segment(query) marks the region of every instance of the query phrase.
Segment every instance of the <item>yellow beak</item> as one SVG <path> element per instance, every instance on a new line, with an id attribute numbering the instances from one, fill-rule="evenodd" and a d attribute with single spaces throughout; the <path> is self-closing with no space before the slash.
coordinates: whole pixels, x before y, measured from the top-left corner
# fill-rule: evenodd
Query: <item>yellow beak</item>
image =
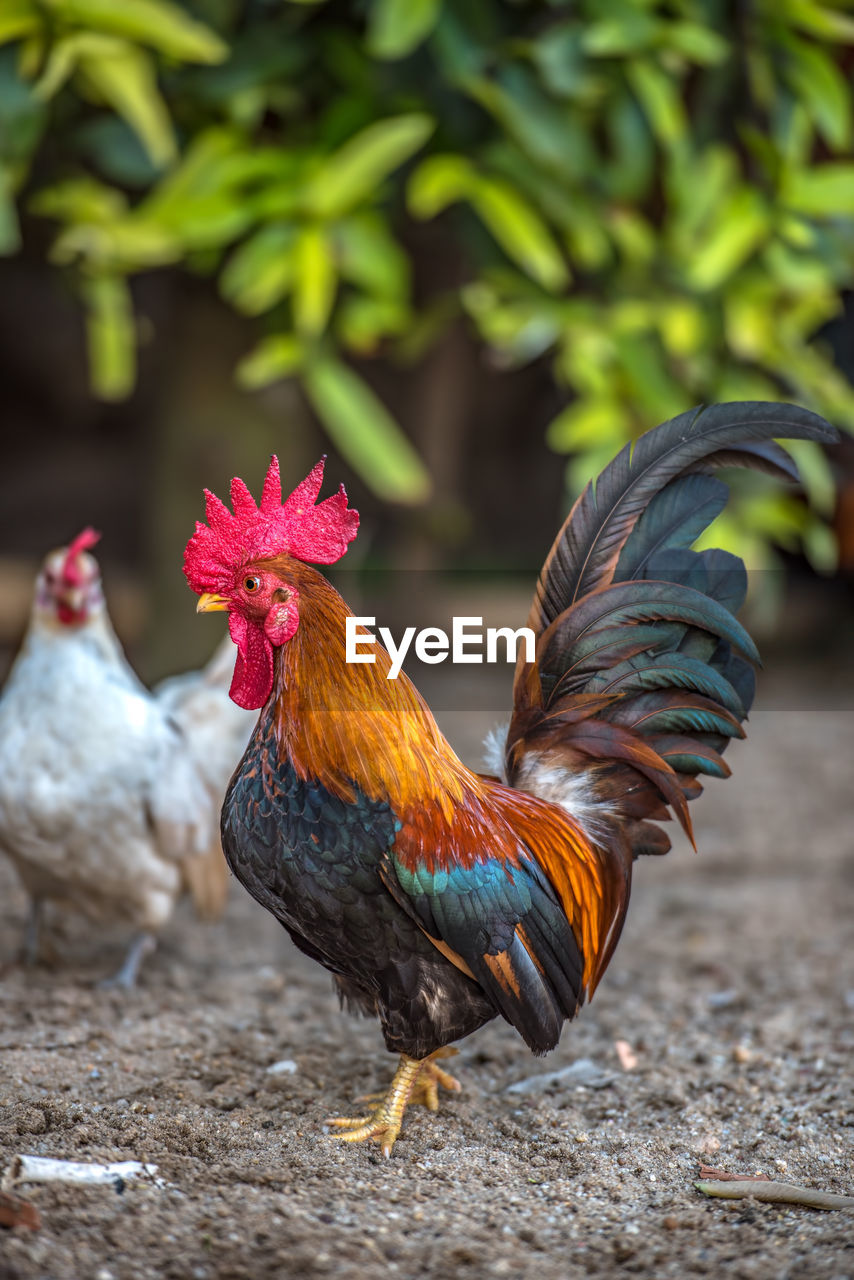
<path id="1" fill-rule="evenodd" d="M 215 611 L 226 611 L 229 607 L 229 601 L 226 597 L 212 593 L 205 593 L 199 596 L 196 608 L 196 613 L 201 613 Z"/>

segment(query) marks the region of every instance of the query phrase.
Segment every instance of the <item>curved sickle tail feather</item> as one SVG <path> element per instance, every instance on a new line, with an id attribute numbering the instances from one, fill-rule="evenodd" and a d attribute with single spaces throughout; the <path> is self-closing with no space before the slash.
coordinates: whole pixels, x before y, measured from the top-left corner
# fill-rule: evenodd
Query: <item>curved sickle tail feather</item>
<path id="1" fill-rule="evenodd" d="M 701 792 L 700 775 L 726 777 L 730 772 L 721 755 L 731 738 L 745 736 L 741 725 L 752 704 L 758 651 L 735 615 L 746 595 L 747 577 L 742 560 L 722 550 L 693 551 L 692 545 L 727 503 L 728 487 L 710 472 L 727 465 L 754 468 L 786 480 L 798 480 L 797 469 L 774 437 L 836 442 L 837 431 L 815 414 L 788 404 L 744 402 L 696 408 L 650 431 L 622 452 L 579 497 L 552 547 L 541 572 L 528 623 L 538 637 L 534 663 L 519 662 L 514 685 L 514 709 L 504 748 L 504 774 L 509 785 L 564 805 L 576 817 L 626 889 L 598 958 L 590 993 L 604 971 L 618 939 L 628 901 L 632 860 L 642 854 L 666 854 L 671 842 L 656 823 L 675 815 L 693 842 L 688 801 Z"/>

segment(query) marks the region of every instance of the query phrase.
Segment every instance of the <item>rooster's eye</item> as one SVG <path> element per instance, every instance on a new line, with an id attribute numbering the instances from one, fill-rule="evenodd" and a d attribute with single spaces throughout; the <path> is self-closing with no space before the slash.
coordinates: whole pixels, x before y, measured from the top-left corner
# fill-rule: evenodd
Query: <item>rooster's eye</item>
<path id="1" fill-rule="evenodd" d="M 255 593 L 260 589 L 261 581 L 257 576 L 247 576 L 244 580 L 243 587 L 249 593 Z"/>

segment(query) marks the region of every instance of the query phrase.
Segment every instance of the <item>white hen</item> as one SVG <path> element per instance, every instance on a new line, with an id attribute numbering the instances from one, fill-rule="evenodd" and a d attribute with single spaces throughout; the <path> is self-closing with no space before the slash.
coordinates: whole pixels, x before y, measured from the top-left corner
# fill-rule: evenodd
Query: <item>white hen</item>
<path id="1" fill-rule="evenodd" d="M 0 700 L 0 849 L 11 858 L 34 904 L 26 939 L 26 956 L 35 959 L 42 903 L 48 899 L 84 913 L 95 922 L 125 921 L 138 933 L 114 982 L 129 987 L 155 934 L 168 919 L 183 888 L 189 889 L 200 915 L 210 919 L 222 912 L 227 888 L 227 871 L 218 842 L 217 821 L 222 795 L 251 730 L 254 716 L 236 709 L 227 696 L 229 671 L 220 650 L 205 670 L 167 682 L 159 696 L 146 690 L 128 663 L 113 630 L 103 598 L 98 563 L 88 551 L 98 537 L 88 528 L 68 546 L 48 555 L 39 574 L 29 628 Z"/>

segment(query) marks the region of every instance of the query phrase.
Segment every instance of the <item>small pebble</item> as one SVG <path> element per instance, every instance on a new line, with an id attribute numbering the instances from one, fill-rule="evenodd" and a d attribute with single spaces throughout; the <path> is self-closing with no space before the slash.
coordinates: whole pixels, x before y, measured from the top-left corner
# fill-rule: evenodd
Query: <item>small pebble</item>
<path id="1" fill-rule="evenodd" d="M 709 993 L 707 996 L 707 1003 L 709 1007 L 714 1010 L 727 1008 L 733 1005 L 738 999 L 738 992 L 732 988 L 724 991 Z"/>
<path id="2" fill-rule="evenodd" d="M 295 1074 L 298 1070 L 298 1065 L 293 1059 L 283 1059 L 275 1062 L 266 1068 L 267 1074 Z"/>

